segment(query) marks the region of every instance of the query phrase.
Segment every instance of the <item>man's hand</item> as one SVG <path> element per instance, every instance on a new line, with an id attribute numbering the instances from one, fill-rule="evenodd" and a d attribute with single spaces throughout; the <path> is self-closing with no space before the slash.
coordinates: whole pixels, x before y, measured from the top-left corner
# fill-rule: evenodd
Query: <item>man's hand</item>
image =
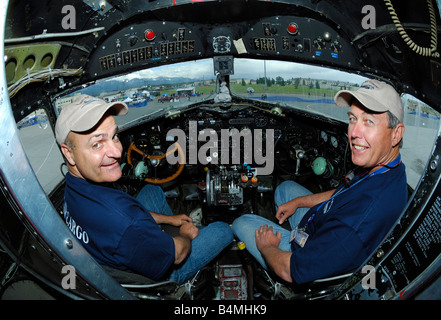
<path id="1" fill-rule="evenodd" d="M 196 226 L 194 226 L 192 222 L 184 222 L 180 227 L 179 232 L 179 236 L 173 237 L 175 245 L 175 259 L 174 263 L 179 264 L 187 257 L 191 250 L 191 241 L 198 236 L 199 230 Z"/>
<path id="2" fill-rule="evenodd" d="M 198 236 L 199 230 L 191 221 L 191 219 L 190 218 L 190 222 L 186 222 L 182 224 L 179 230 L 179 234 L 184 237 L 189 238 L 187 239 L 192 240 L 194 239 Z"/>
<path id="3" fill-rule="evenodd" d="M 174 226 L 179 227 L 185 223 L 190 222 L 192 222 L 192 219 L 188 216 L 184 214 L 176 215 L 166 215 L 157 213 L 150 211 L 150 213 L 157 224 L 168 224 Z"/>
<path id="4" fill-rule="evenodd" d="M 276 214 L 276 218 L 278 219 L 280 225 L 284 223 L 289 217 L 293 215 L 293 214 L 297 209 L 296 199 L 292 199 L 294 200 L 289 201 L 278 206 L 278 207 Z"/>
<path id="5" fill-rule="evenodd" d="M 262 225 L 258 230 L 257 228 L 255 232 L 256 240 L 256 245 L 259 251 L 262 251 L 269 247 L 274 247 L 278 248 L 279 245 L 281 240 L 281 233 L 279 232 L 278 231 L 275 235 L 272 227 L 267 228 L 269 227 L 266 225 Z"/>
<path id="6" fill-rule="evenodd" d="M 335 191 L 335 189 L 327 191 L 320 193 L 314 194 L 298 197 L 285 203 L 281 204 L 278 208 L 276 213 L 276 217 L 280 223 L 278 224 L 283 224 L 289 217 L 293 215 L 296 210 L 301 207 L 307 208 L 311 208 L 316 205 L 329 199 Z"/>
<path id="7" fill-rule="evenodd" d="M 180 227 L 178 236 L 172 237 L 175 245 L 175 259 L 174 264 L 180 264 L 187 256 L 191 250 L 191 241 L 198 236 L 199 230 L 193 223 L 191 218 L 185 214 L 175 215 L 169 215 L 159 214 L 154 212 L 150 212 L 150 213 L 157 224 L 168 224 L 173 226 Z"/>
<path id="8" fill-rule="evenodd" d="M 169 216 L 170 218 L 168 224 L 172 225 L 173 226 L 179 227 L 186 223 L 192 223 L 192 219 L 188 216 L 184 214 L 181 214 L 177 215 Z"/>
<path id="9" fill-rule="evenodd" d="M 269 267 L 271 267 L 276 274 L 283 279 L 288 282 L 292 282 L 291 270 L 290 265 L 290 261 L 292 253 L 287 251 L 282 250 L 278 247 L 281 241 L 281 233 L 277 231 L 274 235 L 273 228 L 266 225 L 262 225 L 258 230 L 257 228 L 255 233 L 256 239 L 256 244 L 258 249 L 261 253 Z"/>

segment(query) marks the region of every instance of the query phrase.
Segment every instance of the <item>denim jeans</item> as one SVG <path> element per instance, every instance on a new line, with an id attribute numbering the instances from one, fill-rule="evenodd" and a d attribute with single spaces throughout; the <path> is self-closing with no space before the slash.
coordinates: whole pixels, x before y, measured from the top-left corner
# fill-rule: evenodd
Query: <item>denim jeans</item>
<path id="1" fill-rule="evenodd" d="M 255 230 L 260 228 L 261 225 L 267 225 L 273 227 L 273 233 L 280 232 L 282 236 L 279 248 L 284 251 L 291 251 L 291 245 L 289 241 L 290 235 L 290 231 L 280 225 L 265 218 L 254 214 L 245 214 L 235 220 L 232 225 L 233 231 L 238 238 L 245 243 L 247 249 L 254 258 L 265 268 L 267 267 L 263 257 L 257 248 L 255 238 Z M 291 200 L 297 197 L 311 194 L 310 191 L 297 183 L 293 181 L 285 181 L 276 188 L 274 199 L 277 212 L 278 206 Z M 292 228 L 296 228 L 309 208 L 298 208 L 292 216 L 287 220 Z"/>
<path id="2" fill-rule="evenodd" d="M 202 268 L 208 264 L 212 260 L 225 248 L 233 241 L 233 233 L 230 226 L 226 223 L 222 222 L 215 222 L 204 227 L 200 227 L 198 236 L 192 240 L 192 245 L 191 252 L 181 264 L 172 266 L 169 279 L 179 283 L 183 283 L 198 272 Z M 145 185 L 137 196 L 137 200 L 147 209 L 154 212 L 167 215 L 173 215 L 162 190 L 159 186 L 153 185 Z"/>

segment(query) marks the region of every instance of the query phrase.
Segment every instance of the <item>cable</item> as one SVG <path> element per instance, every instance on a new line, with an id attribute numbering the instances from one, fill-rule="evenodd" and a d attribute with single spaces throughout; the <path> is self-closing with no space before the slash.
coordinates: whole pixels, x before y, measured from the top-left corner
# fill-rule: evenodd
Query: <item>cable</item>
<path id="1" fill-rule="evenodd" d="M 19 90 L 21 90 L 25 86 L 33 82 L 40 82 L 53 79 L 56 77 L 71 76 L 79 76 L 83 72 L 82 68 L 76 69 L 52 69 L 48 68 L 47 70 L 38 71 L 31 74 L 27 68 L 27 74 L 8 87 L 9 95 L 11 99 Z"/>
<path id="2" fill-rule="evenodd" d="M 16 43 L 20 43 L 30 41 L 44 39 L 52 38 L 69 37 L 77 37 L 83 35 L 97 32 L 102 31 L 106 28 L 102 27 L 98 27 L 92 29 L 76 32 L 54 33 L 47 33 L 45 28 L 42 34 L 25 37 L 17 38 L 5 39 L 4 42 L 6 44 Z"/>
<path id="3" fill-rule="evenodd" d="M 423 56 L 439 58 L 441 56 L 437 51 L 437 30 L 436 17 L 433 6 L 431 0 L 427 0 L 430 18 L 430 23 L 431 43 L 430 48 L 426 47 L 422 47 L 416 44 L 408 35 L 400 21 L 390 0 L 384 0 L 387 7 L 390 15 L 399 33 L 408 47 L 418 54 Z"/>

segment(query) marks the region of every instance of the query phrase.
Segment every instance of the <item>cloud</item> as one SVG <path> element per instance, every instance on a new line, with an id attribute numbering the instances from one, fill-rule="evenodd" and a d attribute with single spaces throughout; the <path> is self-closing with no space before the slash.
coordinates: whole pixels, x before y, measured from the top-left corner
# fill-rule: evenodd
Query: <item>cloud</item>
<path id="1" fill-rule="evenodd" d="M 154 79 L 162 77 L 165 78 L 183 78 L 200 79 L 204 78 L 208 79 L 214 77 L 213 64 L 211 59 L 203 59 L 205 60 L 192 61 L 184 62 L 173 64 L 161 66 L 143 70 L 136 72 L 123 76 L 125 80 L 126 79 L 142 78 L 143 79 Z"/>

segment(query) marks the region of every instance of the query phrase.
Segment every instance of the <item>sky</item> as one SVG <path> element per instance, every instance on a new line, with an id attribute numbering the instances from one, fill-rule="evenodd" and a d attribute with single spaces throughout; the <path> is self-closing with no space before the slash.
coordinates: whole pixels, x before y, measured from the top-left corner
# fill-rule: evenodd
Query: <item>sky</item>
<path id="1" fill-rule="evenodd" d="M 293 78 L 309 78 L 316 79 L 345 81 L 361 84 L 366 78 L 361 76 L 327 68 L 320 67 L 297 63 L 289 62 L 268 60 L 266 63 L 266 77 L 275 79 L 278 75 L 286 80 Z M 178 77 L 182 77 L 202 80 L 203 79 L 210 79 L 214 77 L 213 67 L 213 63 L 212 59 L 205 59 L 203 60 L 193 61 L 169 65 L 143 70 L 126 76 L 126 79 L 139 78 L 147 78 L 165 77 L 169 78 Z M 260 77 L 264 77 L 264 60 L 240 59 L 234 59 L 234 75 L 230 78 L 256 79 Z"/>

